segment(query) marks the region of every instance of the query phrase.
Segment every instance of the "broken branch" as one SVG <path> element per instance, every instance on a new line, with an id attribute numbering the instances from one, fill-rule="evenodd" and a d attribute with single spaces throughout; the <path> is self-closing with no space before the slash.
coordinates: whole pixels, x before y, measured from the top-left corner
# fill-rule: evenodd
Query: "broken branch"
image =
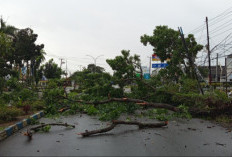
<path id="1" fill-rule="evenodd" d="M 122 121 L 114 120 L 110 126 L 102 129 L 94 130 L 90 131 L 86 130 L 86 131 L 82 133 L 78 133 L 78 135 L 82 135 L 84 137 L 96 134 L 107 132 L 113 129 L 114 129 L 115 126 L 120 124 L 129 125 L 136 125 L 140 128 L 138 129 L 149 128 L 154 128 L 166 126 L 169 123 L 167 122 L 151 123 L 144 123 L 133 121 L 130 122 L 126 121 Z"/>
<path id="2" fill-rule="evenodd" d="M 156 108 L 164 108 L 175 112 L 179 110 L 176 107 L 169 104 L 161 103 L 157 103 L 147 102 L 143 100 L 138 99 L 124 98 L 111 98 L 107 100 L 101 101 L 92 102 L 88 102 L 80 100 L 73 100 L 66 97 L 63 97 L 63 98 L 73 102 L 80 102 L 78 103 L 88 104 L 96 106 L 96 105 L 103 104 L 111 102 L 124 102 L 129 103 L 131 102 L 136 103 L 140 105 L 145 106 Z"/>
<path id="3" fill-rule="evenodd" d="M 75 128 L 75 125 L 71 125 L 66 123 L 50 123 L 48 124 L 42 124 L 38 126 L 37 126 L 29 129 L 34 131 L 35 131 L 35 132 L 42 128 L 46 126 L 62 126 Z"/>
<path id="4" fill-rule="evenodd" d="M 75 125 L 71 125 L 66 123 L 50 123 L 46 124 L 42 124 L 38 126 L 28 129 L 27 132 L 24 133 L 24 135 L 28 137 L 30 141 L 32 138 L 33 132 L 37 132 L 38 131 L 42 128 L 46 127 L 47 126 L 62 126 L 75 128 Z"/>

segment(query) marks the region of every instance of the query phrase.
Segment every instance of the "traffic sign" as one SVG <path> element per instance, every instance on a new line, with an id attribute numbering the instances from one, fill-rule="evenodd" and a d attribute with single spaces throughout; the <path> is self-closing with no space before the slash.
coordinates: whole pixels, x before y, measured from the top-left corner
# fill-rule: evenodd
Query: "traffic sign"
<path id="1" fill-rule="evenodd" d="M 144 79 L 150 79 L 150 74 L 148 73 L 144 73 Z"/>
<path id="2" fill-rule="evenodd" d="M 155 63 L 157 64 L 152 64 L 152 68 L 164 68 L 168 66 L 168 64 L 166 63 Z"/>

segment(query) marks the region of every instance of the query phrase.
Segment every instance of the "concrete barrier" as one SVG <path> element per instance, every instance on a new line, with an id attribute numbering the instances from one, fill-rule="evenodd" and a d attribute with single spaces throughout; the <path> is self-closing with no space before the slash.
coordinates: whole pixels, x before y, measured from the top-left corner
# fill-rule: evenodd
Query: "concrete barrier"
<path id="1" fill-rule="evenodd" d="M 30 116 L 30 118 L 24 119 L 22 121 L 18 122 L 17 123 L 6 128 L 2 131 L 0 133 L 0 141 L 1 141 L 17 132 L 19 130 L 31 124 L 31 119 L 37 120 L 38 119 L 44 116 L 44 112 L 42 111 L 40 112 L 39 112 Z"/>

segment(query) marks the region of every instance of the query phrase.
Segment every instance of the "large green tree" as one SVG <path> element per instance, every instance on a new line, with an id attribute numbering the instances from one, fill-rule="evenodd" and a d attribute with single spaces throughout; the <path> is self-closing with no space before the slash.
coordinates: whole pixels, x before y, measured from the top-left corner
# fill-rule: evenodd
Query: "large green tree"
<path id="1" fill-rule="evenodd" d="M 191 62 L 194 63 L 196 58 L 197 53 L 201 50 L 202 50 L 203 46 L 198 44 L 197 43 L 193 35 L 191 34 L 190 34 L 185 38 L 186 44 L 188 50 L 187 52 L 185 48 L 183 45 L 180 35 L 179 31 L 172 29 L 167 26 L 157 26 L 155 30 L 153 31 L 153 35 L 150 36 L 145 34 L 146 35 L 141 36 L 141 41 L 146 47 L 148 43 L 149 44 L 153 47 L 154 54 L 156 54 L 160 57 L 161 61 L 163 61 L 167 59 L 172 59 L 167 63 L 169 64 L 167 68 L 161 70 L 161 74 L 167 78 L 171 79 L 175 78 L 177 81 L 179 77 L 185 75 L 185 76 L 190 78 L 194 78 L 194 65 L 191 64 Z"/>
<path id="2" fill-rule="evenodd" d="M 58 64 L 57 64 L 52 60 L 54 59 L 50 59 L 50 60 L 40 67 L 38 75 L 39 80 L 40 78 L 41 80 L 43 75 L 48 79 L 56 79 L 56 78 L 60 79 L 62 74 L 64 74 L 64 70 L 63 72 L 62 70 L 59 66 L 58 68 Z"/>
<path id="3" fill-rule="evenodd" d="M 16 27 L 9 25 L 7 25 L 5 21 L 4 21 L 2 17 L 0 19 L 0 32 L 4 33 L 12 37 L 14 37 L 16 32 L 18 29 Z"/>
<path id="4" fill-rule="evenodd" d="M 141 79 L 142 77 L 142 71 L 140 57 L 137 55 L 131 56 L 129 50 L 122 50 L 121 53 L 122 54 L 121 56 L 117 56 L 113 59 L 107 59 L 106 61 L 112 69 L 114 72 L 113 77 L 114 75 L 114 80 L 116 80 L 121 88 L 122 90 L 123 88 L 123 87 L 129 83 L 129 84 L 133 81 L 129 81 L 136 78 L 136 74 L 139 73 L 141 74 Z"/>
<path id="5" fill-rule="evenodd" d="M 24 64 L 25 63 L 26 63 L 27 69 L 27 77 L 32 76 L 32 81 L 35 77 L 39 68 L 39 66 L 44 59 L 44 56 L 45 52 L 43 51 L 44 45 L 42 44 L 36 44 L 36 42 L 38 35 L 34 33 L 32 29 L 28 28 L 24 29 L 22 29 L 17 32 L 16 37 L 15 37 L 13 42 L 14 50 L 15 50 L 13 54 L 14 62 L 15 64 L 21 68 Z"/>
<path id="6" fill-rule="evenodd" d="M 5 34 L 1 32 L 0 33 L 0 92 L 1 92 L 4 85 L 5 79 L 4 81 L 4 77 L 8 75 L 8 74 L 12 74 L 12 67 L 9 61 L 10 61 L 11 57 L 12 49 L 11 43 L 12 45 L 12 43 L 9 37 Z"/>
<path id="7" fill-rule="evenodd" d="M 87 68 L 87 70 L 91 71 L 93 73 L 97 72 L 95 73 L 101 73 L 105 71 L 105 69 L 104 68 L 99 66 L 95 66 L 95 64 L 89 64 Z"/>

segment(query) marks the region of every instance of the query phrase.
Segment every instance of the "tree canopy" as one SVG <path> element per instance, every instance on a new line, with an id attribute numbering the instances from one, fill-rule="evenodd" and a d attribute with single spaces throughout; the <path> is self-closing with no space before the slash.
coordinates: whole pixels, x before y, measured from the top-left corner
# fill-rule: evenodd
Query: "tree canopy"
<path id="1" fill-rule="evenodd" d="M 40 67 L 39 73 L 39 77 L 41 80 L 43 75 L 48 79 L 56 79 L 56 78 L 60 79 L 62 74 L 64 74 L 64 70 L 63 72 L 62 70 L 59 66 L 58 68 L 58 64 L 57 64 L 52 60 L 54 59 L 50 59 L 50 60 Z"/>
<path id="2" fill-rule="evenodd" d="M 95 73 L 101 73 L 105 71 L 105 69 L 104 68 L 99 66 L 95 66 L 95 64 L 89 64 L 87 68 L 87 70 L 91 71 L 93 73 L 97 72 Z"/>
<path id="3" fill-rule="evenodd" d="M 157 26 L 153 32 L 153 35 L 150 36 L 145 34 L 146 35 L 141 36 L 141 41 L 146 47 L 148 43 L 149 44 L 154 47 L 153 48 L 154 54 L 156 54 L 160 57 L 161 61 L 166 61 L 164 60 L 170 59 L 170 61 L 168 61 L 169 66 L 165 69 L 161 70 L 161 74 L 165 75 L 166 77 L 170 79 L 174 78 L 178 79 L 180 76 L 184 75 L 190 78 L 194 78 L 193 72 L 194 72 L 193 68 L 194 69 L 193 65 L 190 65 L 191 61 L 190 62 L 191 59 L 194 64 L 198 51 L 202 50 L 203 46 L 198 44 L 197 43 L 193 35 L 189 34 L 185 39 L 188 52 L 186 50 L 183 46 L 181 38 L 179 32 L 166 26 Z"/>

